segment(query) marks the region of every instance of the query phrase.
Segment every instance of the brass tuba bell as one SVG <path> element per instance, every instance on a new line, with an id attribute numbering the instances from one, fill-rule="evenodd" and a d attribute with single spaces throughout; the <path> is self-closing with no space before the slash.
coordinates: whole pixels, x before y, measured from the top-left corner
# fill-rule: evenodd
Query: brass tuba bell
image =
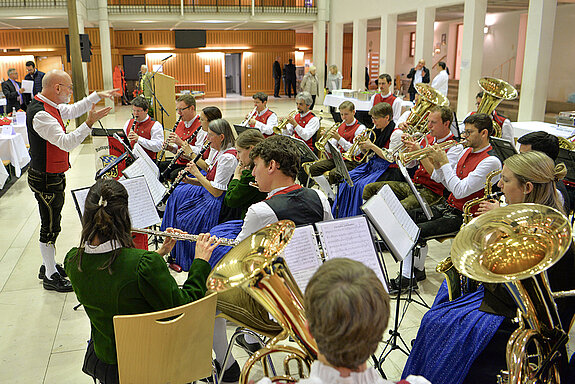
<path id="1" fill-rule="evenodd" d="M 409 130 L 403 132 L 412 135 L 416 134 L 417 132 L 428 133 L 427 126 L 427 117 L 431 108 L 435 106 L 449 106 L 450 103 L 448 99 L 442 94 L 429 85 L 424 83 L 415 84 L 415 89 L 419 95 L 419 99 L 415 106 L 412 109 L 405 123 L 409 126 Z"/>
<path id="2" fill-rule="evenodd" d="M 512 100 L 518 98 L 518 92 L 513 86 L 503 80 L 490 77 L 484 77 L 478 80 L 479 87 L 485 92 L 477 109 L 477 113 L 484 113 L 490 116 L 499 104 L 504 100 Z M 493 137 L 502 137 L 502 127 L 493 119 Z"/>
<path id="3" fill-rule="evenodd" d="M 295 382 L 288 369 L 289 360 L 297 360 L 302 375 L 301 367 L 305 365 L 308 371 L 318 352 L 317 346 L 306 325 L 303 303 L 303 296 L 283 259 L 279 256 L 293 235 L 295 224 L 289 220 L 283 220 L 267 226 L 254 233 L 234 247 L 214 268 L 208 278 L 207 286 L 210 291 L 222 292 L 231 289 L 243 289 L 270 313 L 283 329 L 281 333 L 273 338 L 261 349 L 251 356 L 243 367 L 240 378 L 240 384 L 244 384 L 248 382 L 250 372 L 254 364 L 261 360 L 264 368 L 264 375 L 269 376 L 266 356 L 273 353 L 280 352 L 289 354 L 284 363 L 287 375 L 272 377 L 272 381 L 279 379 Z M 299 348 L 277 344 L 289 336 L 295 340 Z"/>
<path id="4" fill-rule="evenodd" d="M 568 218 L 554 208 L 536 204 L 525 203 L 511 205 L 490 211 L 474 219 L 460 230 L 452 245 L 451 254 L 453 264 L 460 273 L 472 279 L 488 283 L 503 283 L 513 298 L 519 308 L 520 326 L 508 340 L 507 351 L 508 383 L 560 383 L 557 367 L 553 364 L 546 370 L 539 370 L 547 359 L 551 357 L 553 349 L 565 333 L 563 330 L 545 271 L 557 262 L 566 252 L 572 241 L 572 230 Z M 536 371 L 540 381 L 532 381 Z M 534 356 L 531 352 L 533 347 L 538 351 Z"/>

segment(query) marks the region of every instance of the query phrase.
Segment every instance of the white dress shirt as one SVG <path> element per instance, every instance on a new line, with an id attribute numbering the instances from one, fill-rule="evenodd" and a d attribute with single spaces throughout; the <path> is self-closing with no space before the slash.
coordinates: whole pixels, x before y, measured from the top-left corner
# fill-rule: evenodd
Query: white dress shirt
<path id="1" fill-rule="evenodd" d="M 464 150 L 463 145 L 458 144 L 448 149 L 446 153 L 448 158 L 449 163 L 455 171 L 455 169 L 458 161 L 461 156 L 461 154 Z M 442 143 L 448 140 L 451 135 L 451 131 L 447 136 L 436 140 L 436 144 Z M 407 169 L 417 165 L 418 161 L 415 160 L 405 165 Z"/>
<path id="2" fill-rule="evenodd" d="M 422 69 L 417 69 L 414 76 L 414 80 L 413 84 L 415 85 L 423 82 Z"/>
<path id="3" fill-rule="evenodd" d="M 503 123 L 502 128 L 502 136 L 501 138 L 513 144 L 515 143 L 514 134 L 514 130 L 512 125 L 510 119 L 506 118 Z M 461 134 L 463 133 L 465 129 L 465 124 L 462 122 L 473 113 L 471 112 L 470 111 L 460 123 L 459 125 L 460 133 Z"/>
<path id="4" fill-rule="evenodd" d="M 266 123 L 265 124 L 257 120 L 254 127 L 258 129 L 263 134 L 268 135 L 272 135 L 273 133 L 273 127 L 278 125 L 278 119 L 276 114 L 272 112 L 272 113 L 268 118 Z M 260 113 L 258 113 L 258 117 L 261 116 L 268 111 L 268 108 L 266 108 Z"/>
<path id="5" fill-rule="evenodd" d="M 446 70 L 442 70 L 435 76 L 432 82 L 431 86 L 442 94 L 447 97 L 448 87 L 448 79 L 449 81 L 448 75 Z"/>
<path id="6" fill-rule="evenodd" d="M 457 176 L 456 167 L 452 167 L 451 164 L 445 164 L 439 169 L 434 170 L 431 176 L 434 181 L 441 183 L 453 194 L 456 199 L 461 199 L 481 190 L 485 187 L 486 178 L 489 173 L 496 170 L 500 170 L 502 166 L 500 160 L 494 156 L 489 156 L 480 162 L 474 170 L 466 177 L 461 179 Z M 461 152 L 457 159 L 456 164 L 467 151 L 467 149 Z M 475 152 L 475 153 L 487 151 L 489 145 Z M 499 181 L 499 176 L 493 178 L 492 183 Z"/>
<path id="7" fill-rule="evenodd" d="M 345 138 L 341 137 L 340 138 L 337 142 L 335 139 L 329 139 L 329 142 L 337 148 L 340 147 L 344 152 L 348 150 L 352 147 L 353 143 L 348 141 Z M 354 140 L 365 131 L 366 127 L 362 124 L 360 124 L 356 130 L 354 134 Z M 345 126 L 350 126 L 356 124 L 357 120 L 354 118 L 353 122 L 351 124 L 343 123 L 347 125 Z M 325 148 L 328 149 L 328 147 L 326 144 Z"/>
<path id="8" fill-rule="evenodd" d="M 247 211 L 242 228 L 236 239 L 241 241 L 265 226 L 277 222 L 278 219 L 275 213 L 265 201 L 261 201 L 250 206 Z M 333 219 L 330 205 L 324 193 L 317 189 L 311 189 L 317 193 L 321 201 L 323 208 L 323 221 Z M 289 187 L 289 186 L 273 189 L 268 194 L 268 198 L 281 191 Z"/>
<path id="9" fill-rule="evenodd" d="M 158 152 L 162 149 L 164 140 L 163 126 L 159 122 L 155 121 L 151 129 L 150 135 L 150 139 L 147 139 L 141 136 L 138 137 L 137 143 L 147 150 L 154 152 Z M 125 124 L 123 129 L 127 136 L 128 132 L 127 131 L 129 127 L 130 119 Z M 142 123 L 151 118 L 147 115 L 144 120 L 137 123 Z"/>
<path id="10" fill-rule="evenodd" d="M 33 123 L 33 127 L 40 137 L 64 151 L 69 152 L 78 146 L 91 132 L 91 128 L 84 122 L 75 130 L 69 133 L 65 132 L 56 118 L 45 111 L 40 111 L 34 116 Z M 63 120 L 76 118 L 88 112 L 101 98 L 94 92 L 87 97 L 73 104 L 57 104 L 48 99 L 41 94 L 36 95 L 44 102 L 59 110 Z"/>
<path id="11" fill-rule="evenodd" d="M 288 123 L 282 133 L 292 136 L 294 133 L 294 131 L 300 136 L 302 140 L 306 141 L 312 138 L 314 134 L 319 130 L 320 124 L 319 118 L 317 116 L 313 116 L 310 120 L 305 127 L 301 127 L 300 125 L 294 126 Z M 302 118 L 308 115 L 312 111 L 308 111 L 308 112 L 302 115 L 301 114 Z"/>
<path id="12" fill-rule="evenodd" d="M 393 117 L 393 119 L 397 126 L 402 113 L 402 99 L 398 97 L 396 97 L 392 105 Z M 372 108 L 374 106 L 375 96 L 378 94 L 374 94 L 371 98 L 370 100 Z M 382 98 L 386 98 L 392 95 L 390 91 L 387 95 L 382 95 Z"/>
<path id="13" fill-rule="evenodd" d="M 210 183 L 214 188 L 225 191 L 233 175 L 238 163 L 236 156 L 230 153 L 225 153 L 226 149 L 220 152 L 210 148 L 210 154 L 206 162 L 210 164 L 210 168 L 217 165 L 216 172 L 214 178 Z"/>

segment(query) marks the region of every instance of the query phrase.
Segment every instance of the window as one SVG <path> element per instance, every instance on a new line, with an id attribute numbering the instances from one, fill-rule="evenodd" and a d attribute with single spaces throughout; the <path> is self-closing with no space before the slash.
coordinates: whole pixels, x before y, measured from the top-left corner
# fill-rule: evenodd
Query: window
<path id="1" fill-rule="evenodd" d="M 410 34 L 409 47 L 409 57 L 414 57 L 415 55 L 415 32 L 411 32 Z"/>

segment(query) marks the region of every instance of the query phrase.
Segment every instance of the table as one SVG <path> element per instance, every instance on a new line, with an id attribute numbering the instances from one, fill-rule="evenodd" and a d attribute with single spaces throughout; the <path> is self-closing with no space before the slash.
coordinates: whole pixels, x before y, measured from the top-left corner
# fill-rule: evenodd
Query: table
<path id="1" fill-rule="evenodd" d="M 21 124 L 12 124 L 12 126 L 14 130 L 16 133 L 20 133 L 23 137 L 25 144 L 25 145 L 29 145 L 29 143 L 27 131 L 27 127 L 25 124 L 19 125 Z"/>
<path id="2" fill-rule="evenodd" d="M 5 184 L 6 180 L 9 178 L 9 174 L 4 165 L 2 162 L 2 159 L 0 159 L 0 189 L 2 189 Z"/>
<path id="3" fill-rule="evenodd" d="M 351 98 L 330 94 L 325 96 L 323 104 L 329 106 L 333 107 L 338 108 L 340 104 L 344 101 L 349 101 L 353 103 L 355 107 L 356 111 L 368 111 L 372 108 L 371 100 L 360 100 L 355 98 Z M 408 109 L 414 106 L 412 101 L 399 99 L 402 101 L 402 111 L 404 107 Z"/>
<path id="4" fill-rule="evenodd" d="M 528 133 L 539 131 L 544 131 L 548 133 L 553 135 L 562 137 L 567 138 L 575 134 L 575 127 L 571 127 L 554 124 L 538 121 L 529 121 L 525 122 L 511 122 L 514 129 L 514 137 L 518 138 Z"/>
<path id="5" fill-rule="evenodd" d="M 0 159 L 9 160 L 14 168 L 16 177 L 21 177 L 21 169 L 27 165 L 31 160 L 22 135 L 18 133 L 11 135 L 0 135 Z"/>

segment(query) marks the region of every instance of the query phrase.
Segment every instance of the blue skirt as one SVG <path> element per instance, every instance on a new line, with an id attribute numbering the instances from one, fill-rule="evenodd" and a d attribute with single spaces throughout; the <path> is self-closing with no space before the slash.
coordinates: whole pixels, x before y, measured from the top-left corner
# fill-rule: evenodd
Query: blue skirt
<path id="1" fill-rule="evenodd" d="M 493 337 L 503 321 L 504 317 L 483 312 L 478 310 L 483 299 L 484 291 L 482 286 L 475 292 L 466 295 L 452 301 L 448 301 L 446 282 L 444 280 L 432 307 L 423 317 L 416 339 L 402 374 L 403 379 L 409 375 L 421 375 L 434 384 L 458 384 L 462 383 L 478 355 L 482 352 Z"/>
<path id="2" fill-rule="evenodd" d="M 161 229 L 164 230 L 169 227 L 178 228 L 190 234 L 196 234 L 209 232 L 218 222 L 219 215 L 225 194 L 217 198 L 207 191 L 204 187 L 183 183 L 178 185 L 168 200 L 162 221 Z M 185 241 L 178 241 L 171 252 L 171 254 L 175 259 L 177 264 L 181 266 L 184 271 L 188 271 L 194 258 L 195 252 L 195 242 Z"/>
<path id="3" fill-rule="evenodd" d="M 219 238 L 235 239 L 240 232 L 243 225 L 243 220 L 232 220 L 216 225 L 211 229 L 210 234 Z M 213 252 L 211 257 L 209 263 L 213 269 L 217 264 L 232 248 L 231 246 L 227 246 L 219 245 Z"/>
<path id="4" fill-rule="evenodd" d="M 333 218 L 340 218 L 356 216 L 363 214 L 360 207 L 363 203 L 362 197 L 365 186 L 370 183 L 376 182 L 384 173 L 388 168 L 390 164 L 389 162 L 376 156 L 369 161 L 357 167 L 349 172 L 351 178 L 353 182 L 353 188 L 344 182 L 340 183 L 337 196 L 332 209 Z"/>

